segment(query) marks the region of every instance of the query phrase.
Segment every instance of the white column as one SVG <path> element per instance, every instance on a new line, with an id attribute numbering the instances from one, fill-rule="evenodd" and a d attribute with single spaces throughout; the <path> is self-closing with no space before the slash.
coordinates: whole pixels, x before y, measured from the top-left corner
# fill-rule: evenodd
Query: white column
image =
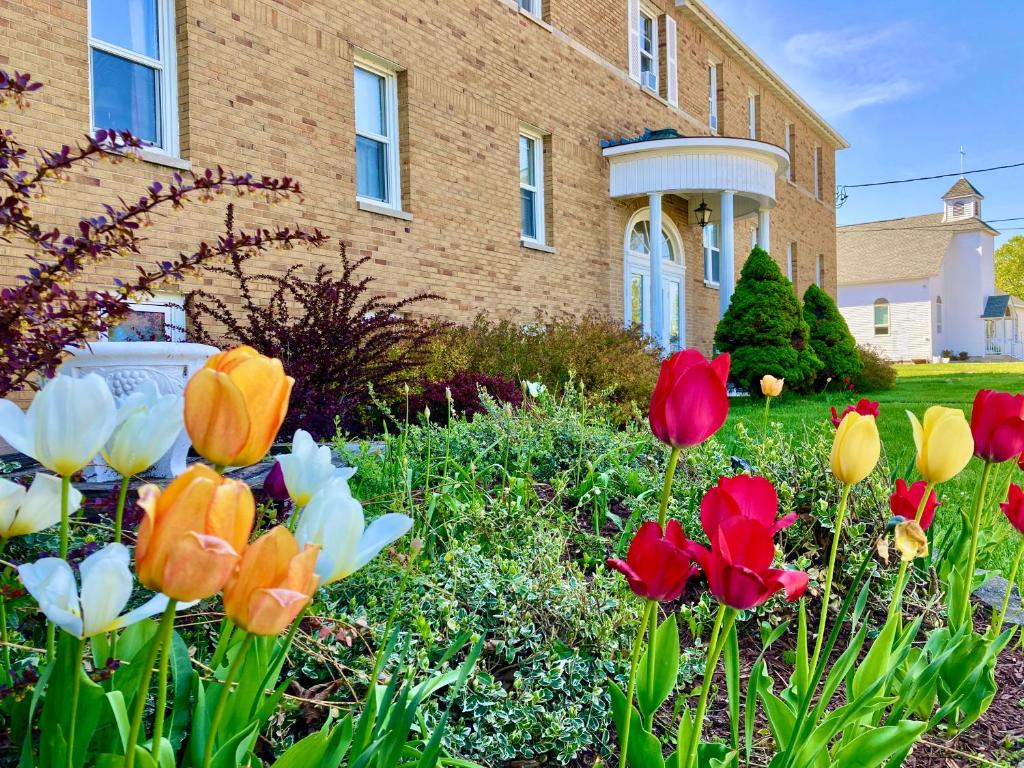
<path id="1" fill-rule="evenodd" d="M 768 209 L 759 209 L 758 218 L 758 238 L 757 245 L 765 251 L 770 252 L 770 222 Z"/>
<path id="2" fill-rule="evenodd" d="M 720 210 L 721 220 L 720 283 L 719 287 L 720 297 L 720 316 L 724 315 L 729 306 L 733 292 L 735 282 L 734 235 L 734 191 L 722 191 L 721 196 L 721 206 Z"/>
<path id="3" fill-rule="evenodd" d="M 650 231 L 651 315 L 651 335 L 663 349 L 667 348 L 667 330 L 665 326 L 665 316 L 662 283 L 662 251 L 663 245 L 661 233 L 662 229 L 662 193 L 651 193 L 649 197 L 650 223 Z"/>

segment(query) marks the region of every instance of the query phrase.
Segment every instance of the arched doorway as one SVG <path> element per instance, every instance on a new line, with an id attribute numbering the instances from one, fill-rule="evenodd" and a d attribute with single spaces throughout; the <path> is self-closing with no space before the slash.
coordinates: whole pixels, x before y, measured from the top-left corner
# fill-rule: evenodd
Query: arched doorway
<path id="1" fill-rule="evenodd" d="M 628 327 L 641 326 L 645 334 L 652 334 L 651 301 L 651 237 L 649 208 L 644 208 L 633 215 L 626 227 L 624 249 L 624 290 L 625 323 Z M 683 240 L 677 227 L 667 215 L 662 216 L 662 305 L 665 314 L 664 327 L 670 352 L 685 347 L 685 258 Z"/>

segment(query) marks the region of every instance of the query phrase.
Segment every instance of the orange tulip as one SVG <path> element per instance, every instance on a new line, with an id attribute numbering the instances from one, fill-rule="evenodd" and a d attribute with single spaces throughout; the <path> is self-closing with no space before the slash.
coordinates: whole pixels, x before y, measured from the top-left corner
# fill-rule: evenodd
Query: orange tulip
<path id="1" fill-rule="evenodd" d="M 287 411 L 294 379 L 286 375 L 279 360 L 262 355 L 245 345 L 214 355 L 191 379 L 185 388 L 185 426 L 197 452 L 212 463 L 223 466 L 246 466 L 259 461 L 267 452 L 276 436 Z"/>
<path id="2" fill-rule="evenodd" d="M 145 513 L 139 528 L 135 554 L 138 578 L 143 585 L 179 601 L 200 600 L 216 594 L 225 584 L 238 562 L 254 524 L 255 501 L 246 483 L 222 477 L 207 466 L 195 464 L 174 480 L 162 491 L 154 485 L 143 486 L 139 492 L 139 503 Z"/>
<path id="3" fill-rule="evenodd" d="M 256 540 L 247 548 L 238 568 L 227 584 L 224 591 L 225 613 L 235 624 L 256 635 L 277 635 L 289 626 L 310 599 L 319 581 L 314 570 L 320 547 L 308 545 L 301 551 L 293 535 L 284 526 L 277 526 Z"/>

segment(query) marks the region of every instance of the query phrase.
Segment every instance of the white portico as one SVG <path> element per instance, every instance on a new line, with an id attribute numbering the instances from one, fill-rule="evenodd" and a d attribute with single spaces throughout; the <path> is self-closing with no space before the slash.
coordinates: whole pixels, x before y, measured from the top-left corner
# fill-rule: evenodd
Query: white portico
<path id="1" fill-rule="evenodd" d="M 614 199 L 647 198 L 648 208 L 641 214 L 646 228 L 637 239 L 633 221 L 626 235 L 624 297 L 628 323 L 631 307 L 646 307 L 641 312 L 644 328 L 665 350 L 685 343 L 685 294 L 682 274 L 685 268 L 675 252 L 676 227 L 663 216 L 663 197 L 670 194 L 686 200 L 691 220 L 685 224 L 706 226 L 705 248 L 717 253 L 717 265 L 707 270 L 704 281 L 720 290 L 720 314 L 728 308 L 735 283 L 735 220 L 749 216 L 758 216 L 757 242 L 764 250 L 769 250 L 770 212 L 776 201 L 776 178 L 788 174 L 789 154 L 780 147 L 756 140 L 707 136 L 682 137 L 672 129 L 645 133 L 639 138 L 603 143 L 603 153 L 609 162 L 609 194 Z M 640 257 L 649 262 L 639 274 L 630 268 Z"/>

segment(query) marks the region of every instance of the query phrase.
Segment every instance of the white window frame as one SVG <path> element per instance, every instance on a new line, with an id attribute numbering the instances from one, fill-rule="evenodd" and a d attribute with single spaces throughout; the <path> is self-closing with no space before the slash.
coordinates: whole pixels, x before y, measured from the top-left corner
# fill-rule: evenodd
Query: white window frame
<path id="1" fill-rule="evenodd" d="M 521 11 L 537 18 L 541 18 L 542 14 L 542 0 L 518 0 L 518 5 Z"/>
<path id="2" fill-rule="evenodd" d="M 180 294 L 166 291 L 157 291 L 151 296 L 130 302 L 129 307 L 133 310 L 143 312 L 158 312 L 163 314 L 165 319 L 166 340 L 172 342 L 184 342 L 186 338 L 185 330 L 186 326 L 186 314 L 184 308 L 184 299 Z M 109 338 L 110 333 L 109 329 L 100 334 L 100 340 L 104 341 Z"/>
<path id="3" fill-rule="evenodd" d="M 787 247 L 787 273 L 789 281 L 792 283 L 794 282 L 794 243 L 790 242 Z"/>
<path id="4" fill-rule="evenodd" d="M 712 223 L 702 230 L 702 250 L 704 266 L 704 281 L 706 286 L 717 287 L 720 285 L 721 270 L 721 229 L 719 224 Z M 715 280 L 713 276 L 713 255 L 717 253 L 718 257 L 719 267 L 719 280 Z M 714 233 L 717 237 L 717 242 L 708 243 L 708 232 Z"/>
<path id="5" fill-rule="evenodd" d="M 353 99 L 355 98 L 355 69 L 360 69 L 382 77 L 385 83 L 384 94 L 385 121 L 389 135 L 385 136 L 358 130 L 355 112 L 358 107 L 353 100 L 353 121 L 356 137 L 361 136 L 385 144 L 386 148 L 386 200 L 381 200 L 356 194 L 357 201 L 372 206 L 382 206 L 398 211 L 402 211 L 401 188 L 401 164 L 398 116 L 398 93 L 397 82 L 399 69 L 374 56 L 356 51 L 353 62 Z M 355 165 L 355 186 L 358 191 L 358 161 Z"/>
<path id="6" fill-rule="evenodd" d="M 816 258 L 815 269 L 815 283 L 819 288 L 823 287 L 823 255 L 819 254 Z"/>
<path id="7" fill-rule="evenodd" d="M 87 4 L 87 10 L 89 113 L 91 132 L 106 128 L 126 129 L 126 127 L 94 125 L 94 95 L 92 63 L 93 49 L 157 71 L 157 118 L 160 143 L 145 146 L 147 151 L 166 155 L 172 158 L 179 158 L 180 147 L 178 108 L 176 47 L 177 41 L 174 11 L 174 0 L 156 0 L 157 20 L 157 42 L 160 58 L 155 59 L 94 37 L 92 33 L 91 0 Z"/>
<path id="8" fill-rule="evenodd" d="M 943 304 L 941 296 L 937 296 L 935 302 L 936 330 L 936 334 L 941 334 L 943 325 Z"/>
<path id="9" fill-rule="evenodd" d="M 523 138 L 533 141 L 533 157 L 535 182 L 532 186 L 524 183 L 520 176 L 520 191 L 525 190 L 534 192 L 534 225 L 536 237 L 529 237 L 522 232 L 522 203 L 520 197 L 520 232 L 521 240 L 524 244 L 541 245 L 546 245 L 545 185 L 544 148 L 544 134 L 529 126 L 520 126 L 519 137 L 517 144 L 517 158 L 519 146 Z"/>
<path id="10" fill-rule="evenodd" d="M 872 305 L 872 314 L 874 335 L 879 336 L 888 336 L 891 332 L 891 302 L 884 298 L 877 298 Z M 876 308 L 884 306 L 886 310 L 886 323 L 883 325 L 877 324 Z"/>
<path id="11" fill-rule="evenodd" d="M 669 345 L 672 352 L 685 346 L 686 336 L 686 286 L 685 247 L 681 232 L 670 216 L 664 213 L 662 221 L 662 232 L 668 241 L 670 248 L 670 253 L 663 253 L 662 266 L 662 290 L 667 334 L 674 320 L 678 324 L 680 335 L 677 346 Z M 641 316 L 643 332 L 649 336 L 652 332 L 652 307 L 650 263 L 650 254 L 632 251 L 632 232 L 646 221 L 650 240 L 650 208 L 645 208 L 635 213 L 627 224 L 624 246 L 624 315 L 625 327 L 632 327 L 632 275 L 641 276 Z M 679 287 L 679 314 L 674 319 L 671 315 L 670 284 L 677 283 Z M 673 252 L 676 258 L 669 258 Z"/>
<path id="12" fill-rule="evenodd" d="M 757 133 L 757 105 L 758 99 L 757 94 L 751 93 L 748 96 L 748 138 L 755 140 L 758 138 Z"/>
<path id="13" fill-rule="evenodd" d="M 639 74 L 642 87 L 649 89 L 656 93 L 659 93 L 659 62 L 658 13 L 654 12 L 641 3 L 638 8 L 637 26 L 638 32 L 637 42 L 639 53 Z M 650 40 L 652 48 L 648 52 L 643 46 L 643 27 L 645 22 L 649 22 L 651 27 L 651 35 Z M 650 71 L 653 77 L 653 83 L 644 82 L 644 60 L 650 60 Z"/>
<path id="14" fill-rule="evenodd" d="M 709 128 L 715 133 L 719 133 L 718 96 L 717 98 L 718 86 L 718 67 L 717 63 L 713 61 L 708 61 L 708 91 L 709 113 Z"/>

